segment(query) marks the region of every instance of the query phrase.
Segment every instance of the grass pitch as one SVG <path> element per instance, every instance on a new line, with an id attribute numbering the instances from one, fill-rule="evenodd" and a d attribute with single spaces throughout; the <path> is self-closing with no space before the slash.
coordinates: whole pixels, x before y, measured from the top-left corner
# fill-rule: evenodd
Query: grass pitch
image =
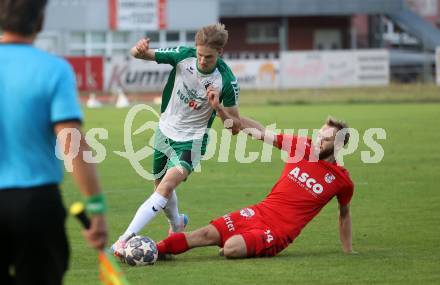
<path id="1" fill-rule="evenodd" d="M 440 165 L 438 124 L 440 120 L 440 104 L 369 104 L 352 104 L 306 105 L 244 105 L 239 108 L 243 115 L 253 117 L 265 124 L 277 123 L 277 128 L 319 128 L 328 114 L 344 119 L 361 133 L 368 128 L 385 128 L 388 139 L 379 142 L 385 150 L 384 160 L 377 164 L 364 164 L 361 160 L 361 152 L 370 150 L 361 139 L 358 150 L 347 157 L 345 162 L 355 184 L 355 193 L 352 202 L 353 244 L 358 255 L 347 256 L 342 253 L 338 235 L 337 200 L 332 200 L 307 227 L 292 245 L 276 257 L 268 259 L 227 260 L 218 256 L 216 247 L 196 249 L 176 257 L 174 261 L 160 262 L 153 266 L 133 268 L 122 265 L 130 284 L 440 284 L 440 209 L 439 177 Z M 256 162 L 249 164 L 239 164 L 234 157 L 235 147 L 233 142 L 228 163 L 218 162 L 218 150 L 212 160 L 202 162 L 202 172 L 192 174 L 189 180 L 178 188 L 180 210 L 190 216 L 188 229 L 192 230 L 208 224 L 211 219 L 262 200 L 279 177 L 283 166 L 278 149 L 273 151 L 271 163 Z M 124 231 L 138 207 L 151 192 L 153 183 L 142 179 L 133 169 L 127 160 L 112 152 L 124 150 L 123 129 L 126 110 L 104 109 L 86 110 L 86 128 L 106 128 L 109 132 L 109 139 L 101 141 L 107 150 L 107 157 L 99 166 L 101 180 L 108 199 L 109 208 L 108 219 L 111 243 Z M 96 253 L 87 247 L 80 233 L 80 226 L 70 217 L 67 224 L 72 251 L 69 271 L 64 284 L 98 284 Z M 158 241 L 166 236 L 168 228 L 164 215 L 160 214 L 142 233 Z M 68 175 L 63 186 L 64 200 L 67 205 L 81 198 Z M 153 133 L 149 132 L 133 137 L 135 150 L 142 148 Z M 248 141 L 247 151 L 258 151 L 263 147 L 260 142 Z M 134 122 L 138 127 L 151 117 L 140 115 Z M 151 170 L 151 156 L 142 162 L 145 169 Z M 215 128 L 219 130 L 221 126 L 217 118 Z"/>

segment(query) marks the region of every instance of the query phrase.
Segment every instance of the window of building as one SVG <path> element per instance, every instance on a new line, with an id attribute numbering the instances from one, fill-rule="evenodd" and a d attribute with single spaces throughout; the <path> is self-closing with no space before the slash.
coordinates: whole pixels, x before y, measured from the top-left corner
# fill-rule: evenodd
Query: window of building
<path id="1" fill-rule="evenodd" d="M 85 32 L 73 32 L 71 33 L 70 34 L 70 40 L 69 42 L 73 44 L 82 44 L 86 42 L 86 37 Z"/>
<path id="2" fill-rule="evenodd" d="M 91 38 L 91 42 L 94 43 L 105 43 L 106 41 L 106 33 L 104 32 L 91 32 L 90 36 Z"/>
<path id="3" fill-rule="evenodd" d="M 112 37 L 112 42 L 115 43 L 124 43 L 122 44 L 128 43 L 129 39 L 129 33 L 127 32 L 113 32 Z"/>
<path id="4" fill-rule="evenodd" d="M 129 50 L 127 49 L 113 49 L 112 51 L 112 55 L 125 55 L 125 56 L 129 55 Z"/>
<path id="5" fill-rule="evenodd" d="M 106 54 L 106 53 L 105 49 L 92 49 L 90 53 L 91 56 L 105 56 Z"/>
<path id="6" fill-rule="evenodd" d="M 49 4 L 52 5 L 68 6 L 72 6 L 81 5 L 87 4 L 85 0 L 51 0 Z"/>
<path id="7" fill-rule="evenodd" d="M 69 55 L 74 56 L 84 56 L 86 55 L 86 51 L 83 49 L 72 49 L 74 50 L 70 50 Z"/>
<path id="8" fill-rule="evenodd" d="M 275 22 L 256 22 L 252 23 L 248 23 L 247 28 L 247 42 L 251 44 L 260 44 L 277 43 L 279 40 L 279 23 Z"/>
<path id="9" fill-rule="evenodd" d="M 186 34 L 186 41 L 191 43 L 195 42 L 195 39 L 196 31 L 187 31 Z"/>
<path id="10" fill-rule="evenodd" d="M 177 31 L 168 31 L 166 34 L 166 41 L 169 42 L 178 42 L 179 40 L 179 32 Z"/>
<path id="11" fill-rule="evenodd" d="M 154 31 L 150 31 L 146 33 L 146 37 L 149 38 L 151 42 L 155 42 L 156 43 L 160 41 L 160 37 L 159 32 Z"/>
<path id="12" fill-rule="evenodd" d="M 314 49 L 321 50 L 334 50 L 341 49 L 342 47 L 342 33 L 340 30 L 334 29 L 319 29 L 314 31 Z"/>

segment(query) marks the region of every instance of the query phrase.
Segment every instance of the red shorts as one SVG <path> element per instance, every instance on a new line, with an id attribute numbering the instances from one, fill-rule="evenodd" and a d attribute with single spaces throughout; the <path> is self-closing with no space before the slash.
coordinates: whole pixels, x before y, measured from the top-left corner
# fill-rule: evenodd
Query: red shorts
<path id="1" fill-rule="evenodd" d="M 235 235 L 242 235 L 246 244 L 248 257 L 265 257 L 274 256 L 284 249 L 288 244 L 281 239 L 279 235 L 274 232 L 264 221 L 263 217 L 259 214 L 258 209 L 252 207 L 244 208 L 238 211 L 224 215 L 224 216 L 212 221 L 211 224 L 217 229 L 220 234 L 221 242 L 221 247 L 223 247 L 226 241 L 231 237 Z"/>

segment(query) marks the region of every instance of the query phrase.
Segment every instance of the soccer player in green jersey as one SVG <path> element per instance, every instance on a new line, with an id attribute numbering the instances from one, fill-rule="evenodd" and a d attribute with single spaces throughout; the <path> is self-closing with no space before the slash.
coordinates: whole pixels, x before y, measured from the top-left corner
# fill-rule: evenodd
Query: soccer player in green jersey
<path id="1" fill-rule="evenodd" d="M 136 234 L 158 214 L 163 209 L 170 223 L 170 232 L 182 232 L 189 219 L 185 214 L 179 214 L 177 204 L 176 187 L 189 176 L 205 152 L 208 138 L 207 133 L 215 117 L 218 115 L 235 136 L 240 130 L 240 120 L 238 108 L 239 89 L 236 78 L 229 67 L 220 57 L 227 42 L 228 33 L 223 24 L 215 24 L 201 28 L 197 33 L 195 39 L 196 47 L 179 47 L 150 50 L 149 39 L 142 39 L 133 47 L 131 53 L 136 58 L 173 66 L 162 95 L 161 115 L 156 133 L 153 172 L 155 176 L 155 191 L 139 208 L 130 224 L 125 232 L 112 247 L 116 256 L 122 256 L 125 241 L 131 234 Z"/>

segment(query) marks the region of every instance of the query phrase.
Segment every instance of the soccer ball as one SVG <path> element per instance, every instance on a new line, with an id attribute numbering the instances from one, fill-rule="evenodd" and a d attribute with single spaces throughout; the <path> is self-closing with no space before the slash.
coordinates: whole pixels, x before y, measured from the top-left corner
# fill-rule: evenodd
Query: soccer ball
<path id="1" fill-rule="evenodd" d="M 143 236 L 135 236 L 128 240 L 126 244 L 125 251 L 125 259 L 126 263 L 132 266 L 138 266 L 153 265 L 157 261 L 158 255 L 158 251 L 155 242 L 151 239 L 147 237 Z"/>

